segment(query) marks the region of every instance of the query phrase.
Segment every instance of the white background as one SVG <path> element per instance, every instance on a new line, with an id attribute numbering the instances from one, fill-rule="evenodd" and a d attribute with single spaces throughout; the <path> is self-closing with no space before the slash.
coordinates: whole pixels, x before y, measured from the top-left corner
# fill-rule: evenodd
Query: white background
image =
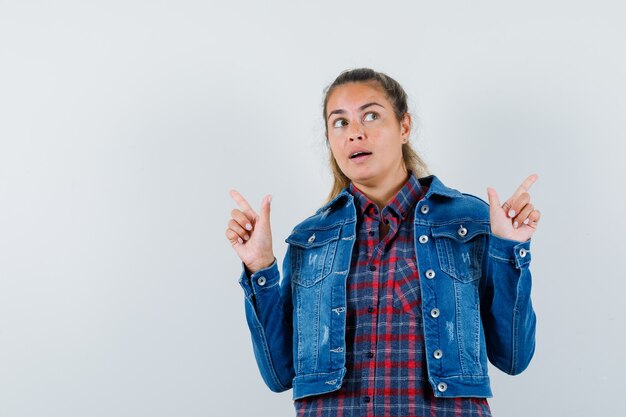
<path id="1" fill-rule="evenodd" d="M 495 416 L 622 416 L 626 316 L 624 305 L 625 214 L 624 114 L 626 110 L 624 5 L 606 1 L 405 1 L 226 2 L 200 1 L 0 1 L 0 417 L 48 416 L 293 416 L 291 393 L 273 394 L 265 387 L 257 370 L 244 317 L 242 291 L 237 282 L 241 264 L 223 235 L 233 204 L 227 189 L 238 188 L 257 208 L 265 193 L 273 194 L 272 219 L 276 257 L 282 262 L 289 230 L 323 203 L 330 186 L 321 113 L 322 91 L 343 69 L 366 66 L 388 73 L 406 88 L 416 123 L 412 141 L 435 173 L 448 185 L 486 198 L 485 187 L 494 186 L 505 199 L 532 171 L 541 175 L 531 194 L 544 219 L 533 239 L 533 299 L 538 318 L 537 353 L 527 372 L 512 378 L 492 368 L 492 409 Z"/>

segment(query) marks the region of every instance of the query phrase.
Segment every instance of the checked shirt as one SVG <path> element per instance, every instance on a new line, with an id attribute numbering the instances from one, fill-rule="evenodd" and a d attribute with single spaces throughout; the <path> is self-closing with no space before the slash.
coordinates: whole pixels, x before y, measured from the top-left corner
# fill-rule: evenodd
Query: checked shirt
<path id="1" fill-rule="evenodd" d="M 410 171 L 409 178 L 402 188 L 382 211 L 352 183 L 348 189 L 354 197 L 357 213 L 357 239 L 347 280 L 346 363 L 347 372 L 341 388 L 337 391 L 321 395 L 301 398 L 294 402 L 298 417 L 411 417 L 415 416 L 434 417 L 491 417 L 488 401 L 483 398 L 438 398 L 434 396 L 427 377 L 422 321 L 420 287 L 414 243 L 413 219 L 415 206 L 427 191 Z"/>

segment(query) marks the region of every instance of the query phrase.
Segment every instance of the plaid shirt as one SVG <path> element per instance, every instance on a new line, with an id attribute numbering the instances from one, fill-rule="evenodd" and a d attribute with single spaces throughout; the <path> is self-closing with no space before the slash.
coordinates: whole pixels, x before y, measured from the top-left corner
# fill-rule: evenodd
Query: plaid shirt
<path id="1" fill-rule="evenodd" d="M 354 197 L 357 213 L 357 237 L 347 283 L 346 350 L 346 374 L 342 387 L 337 391 L 321 395 L 301 398 L 294 402 L 298 417 L 410 417 L 414 416 L 439 417 L 491 416 L 486 398 L 438 398 L 434 396 L 427 378 L 422 321 L 420 287 L 414 243 L 413 219 L 415 205 L 427 191 L 412 172 L 404 186 L 381 212 L 372 201 L 351 183 L 348 189 Z M 380 229 L 382 221 L 389 226 L 385 236 Z"/>

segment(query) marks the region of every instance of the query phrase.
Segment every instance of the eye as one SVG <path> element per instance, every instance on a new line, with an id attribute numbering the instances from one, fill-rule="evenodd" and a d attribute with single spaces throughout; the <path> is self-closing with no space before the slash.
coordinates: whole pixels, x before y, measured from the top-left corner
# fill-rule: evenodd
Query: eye
<path id="1" fill-rule="evenodd" d="M 342 127 L 346 125 L 347 125 L 347 123 L 346 119 L 341 118 L 337 118 L 333 123 L 333 127 L 338 128 Z"/>
<path id="2" fill-rule="evenodd" d="M 367 112 L 364 117 L 364 121 L 371 121 L 375 120 L 379 118 L 378 114 L 374 112 Z"/>

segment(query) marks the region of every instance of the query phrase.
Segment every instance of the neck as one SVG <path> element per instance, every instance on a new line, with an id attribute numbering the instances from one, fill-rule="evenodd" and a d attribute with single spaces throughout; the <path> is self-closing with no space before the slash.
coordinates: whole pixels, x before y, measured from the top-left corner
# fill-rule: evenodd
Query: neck
<path id="1" fill-rule="evenodd" d="M 358 189 L 376 204 L 380 210 L 385 207 L 404 185 L 409 178 L 409 174 L 404 164 L 398 169 L 388 175 L 376 183 L 355 183 Z"/>

